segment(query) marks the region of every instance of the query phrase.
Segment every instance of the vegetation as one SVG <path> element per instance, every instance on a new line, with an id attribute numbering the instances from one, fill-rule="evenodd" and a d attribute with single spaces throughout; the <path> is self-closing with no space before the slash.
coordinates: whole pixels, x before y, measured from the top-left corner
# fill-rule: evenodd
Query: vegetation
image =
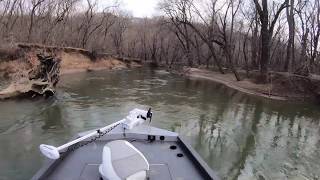
<path id="1" fill-rule="evenodd" d="M 106 7 L 101 7 L 97 0 L 0 0 L 0 33 L 1 45 L 6 47 L 18 42 L 29 43 L 35 43 L 58 46 L 68 46 L 84 48 L 100 52 L 110 52 L 122 56 L 152 61 L 172 68 L 176 66 L 197 66 L 214 67 L 223 74 L 230 70 L 239 82 L 243 77 L 238 73 L 244 70 L 249 78 L 251 72 L 260 72 L 256 82 L 264 83 L 268 82 L 269 71 L 278 71 L 307 76 L 320 73 L 319 39 L 320 33 L 320 3 L 316 0 L 179 0 L 161 0 L 159 4 L 159 10 L 163 15 L 151 18 L 135 18 L 120 10 L 117 4 Z"/>

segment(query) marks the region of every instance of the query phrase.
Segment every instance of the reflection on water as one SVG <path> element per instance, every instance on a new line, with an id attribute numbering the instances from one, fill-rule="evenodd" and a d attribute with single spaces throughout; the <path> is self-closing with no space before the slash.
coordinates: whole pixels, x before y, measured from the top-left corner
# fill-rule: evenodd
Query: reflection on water
<path id="1" fill-rule="evenodd" d="M 224 179 L 316 179 L 320 177 L 320 153 L 316 150 L 320 148 L 319 108 L 310 104 L 296 104 L 281 102 L 276 102 L 250 97 L 208 81 L 188 79 L 168 74 L 163 71 L 139 70 L 125 70 L 114 72 L 96 72 L 88 74 L 82 73 L 64 76 L 58 90 L 58 96 L 47 101 L 41 100 L 35 102 L 27 101 L 12 101 L 0 102 L 0 171 L 0 179 L 27 179 L 33 175 L 41 165 L 44 158 L 40 156 L 38 149 L 40 143 L 58 145 L 66 141 L 78 132 L 96 128 L 120 119 L 125 116 L 128 111 L 135 107 L 144 108 L 152 107 L 154 111 L 153 125 L 162 128 L 178 132 L 187 138 L 207 163 Z"/>
<path id="2" fill-rule="evenodd" d="M 5 79 L 1 77 L 0 78 L 0 91 L 6 87 L 8 85 L 8 81 Z"/>

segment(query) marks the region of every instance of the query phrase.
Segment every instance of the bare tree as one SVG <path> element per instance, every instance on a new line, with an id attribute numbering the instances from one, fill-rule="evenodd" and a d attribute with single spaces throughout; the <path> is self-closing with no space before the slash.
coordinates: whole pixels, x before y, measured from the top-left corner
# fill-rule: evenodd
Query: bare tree
<path id="1" fill-rule="evenodd" d="M 310 72 L 311 67 L 309 66 L 311 65 L 310 62 L 307 57 L 307 47 L 308 43 L 309 31 L 310 31 L 308 25 L 310 22 L 311 14 L 308 14 L 305 7 L 307 6 L 307 5 L 306 1 L 299 0 L 295 9 L 296 12 L 299 17 L 300 23 L 301 24 L 300 27 L 301 28 L 300 32 L 301 46 L 300 54 L 300 58 L 299 60 L 301 64 L 300 67 L 297 68 L 295 72 L 297 74 L 303 75 L 308 75 Z"/>
<path id="2" fill-rule="evenodd" d="M 234 74 L 237 81 L 240 81 L 240 77 L 234 66 L 233 58 L 235 46 L 233 37 L 235 16 L 239 10 L 240 4 L 241 1 L 230 0 L 228 3 L 226 11 L 225 11 L 223 17 L 220 13 L 219 16 L 220 22 L 222 27 L 218 26 L 217 26 L 220 33 L 221 34 L 220 43 L 216 43 L 219 44 L 223 50 L 228 63 L 231 70 Z M 229 34 L 227 31 L 227 25 L 228 27 L 227 19 L 230 12 L 231 18 L 230 16 L 231 20 L 229 30 Z"/>
<path id="3" fill-rule="evenodd" d="M 258 30 L 259 26 L 258 13 L 256 10 L 254 13 L 254 22 L 252 30 L 251 46 L 252 48 L 251 57 L 251 61 L 252 61 L 251 65 L 253 68 L 257 68 L 259 65 L 258 60 L 258 56 L 260 52 L 259 51 L 260 41 L 260 37 L 258 37 Z"/>
<path id="4" fill-rule="evenodd" d="M 45 2 L 45 0 L 32 0 L 31 3 L 32 3 L 32 7 L 30 15 L 30 23 L 28 32 L 27 41 L 30 42 L 33 29 L 35 21 L 36 15 L 37 15 L 37 11 L 41 5 L 41 4 Z"/>
<path id="5" fill-rule="evenodd" d="M 119 17 L 113 27 L 113 29 L 111 33 L 111 36 L 113 44 L 116 50 L 116 54 L 120 56 L 120 57 L 123 56 L 123 48 L 124 34 L 128 27 L 128 21 L 127 17 Z"/>
<path id="6" fill-rule="evenodd" d="M 237 81 L 240 81 L 240 77 L 235 68 L 233 62 L 233 58 L 235 46 L 233 37 L 234 29 L 235 16 L 239 9 L 240 5 L 240 1 L 231 0 L 227 2 L 227 6 L 225 11 L 222 11 L 223 7 L 217 10 L 216 7 L 217 0 L 211 0 L 210 3 L 209 10 L 210 14 L 208 18 L 204 17 L 199 9 L 193 4 L 192 6 L 194 11 L 200 18 L 205 25 L 205 30 L 203 33 L 194 23 L 188 22 L 184 22 L 187 24 L 195 31 L 208 46 L 220 70 L 220 72 L 224 73 L 221 66 L 220 61 L 217 59 L 215 51 L 214 44 L 218 45 L 223 51 L 227 61 L 228 66 L 234 74 Z M 230 27 L 228 24 L 228 18 L 230 18 Z M 207 38 L 205 34 L 209 34 Z"/>
<path id="7" fill-rule="evenodd" d="M 192 35 L 190 32 L 190 30 L 187 25 L 187 22 L 190 22 L 192 17 L 190 13 L 190 9 L 192 5 L 192 0 L 188 1 L 189 0 L 168 0 L 162 4 L 162 8 L 170 19 L 171 23 L 173 26 L 173 31 L 176 35 L 181 44 L 182 47 L 185 53 L 185 56 L 188 62 L 188 64 L 191 68 L 193 65 L 193 58 L 191 53 L 191 49 L 194 45 L 191 39 Z"/>
<path id="8" fill-rule="evenodd" d="M 249 78 L 250 69 L 249 68 L 249 63 L 247 49 L 247 43 L 249 35 L 249 33 L 252 29 L 253 23 L 254 23 L 254 19 L 252 19 L 250 23 L 249 27 L 247 31 L 244 35 L 243 46 L 242 45 L 242 50 L 244 57 L 245 65 L 246 73 L 246 77 Z"/>
<path id="9" fill-rule="evenodd" d="M 295 37 L 295 20 L 294 16 L 295 2 L 294 0 L 288 0 L 287 3 L 288 3 L 286 9 L 287 20 L 289 29 L 289 36 L 287 46 L 287 55 L 285 63 L 285 68 L 284 66 L 285 71 L 289 71 L 289 68 L 291 62 L 291 68 L 294 72 L 295 65 L 294 61 L 295 61 L 294 55 L 295 51 L 295 45 L 294 47 Z"/>
<path id="10" fill-rule="evenodd" d="M 19 5 L 20 5 L 22 1 L 20 0 L 14 0 L 12 1 L 6 1 L 6 7 L 9 7 L 4 9 L 4 13 L 1 19 L 2 19 L 3 26 L 4 30 L 3 35 L 6 37 L 8 37 L 9 32 L 11 32 L 13 28 L 16 23 L 16 22 L 19 17 L 18 11 L 19 9 Z"/>
<path id="11" fill-rule="evenodd" d="M 71 10 L 75 3 L 80 0 L 59 0 L 57 1 L 51 1 L 51 6 L 49 9 L 47 16 L 47 28 L 44 32 L 44 36 L 42 42 L 43 44 L 47 44 L 47 42 L 50 38 L 53 31 L 58 24 L 64 21 L 66 17 L 70 14 Z"/>
<path id="12" fill-rule="evenodd" d="M 287 0 L 282 3 L 279 8 L 273 7 L 273 9 L 276 9 L 275 12 L 273 19 L 269 20 L 270 15 L 268 7 L 268 1 L 266 0 L 262 0 L 262 5 L 257 1 L 259 0 L 253 0 L 255 4 L 261 23 L 261 46 L 260 67 L 260 76 L 259 80 L 262 84 L 267 82 L 268 69 L 268 65 L 270 60 L 270 46 L 271 38 L 272 38 L 275 25 L 280 15 L 281 11 L 287 7 Z"/>
<path id="13" fill-rule="evenodd" d="M 310 47 L 311 63 L 310 61 L 311 66 L 313 66 L 318 55 L 319 54 L 318 49 L 320 33 L 320 3 L 319 1 L 315 1 L 315 3 L 312 9 L 312 13 L 310 26 L 311 32 L 310 30 L 311 38 L 310 44 L 311 43 Z"/>

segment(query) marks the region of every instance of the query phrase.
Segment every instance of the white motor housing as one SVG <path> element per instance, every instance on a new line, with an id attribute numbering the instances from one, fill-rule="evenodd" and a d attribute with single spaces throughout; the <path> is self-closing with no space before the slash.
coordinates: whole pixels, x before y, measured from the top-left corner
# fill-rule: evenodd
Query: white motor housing
<path id="1" fill-rule="evenodd" d="M 129 115 L 124 119 L 126 119 L 122 124 L 123 128 L 126 129 L 131 129 L 139 125 L 144 123 L 146 120 L 148 111 L 143 110 L 139 109 L 135 109 L 131 111 L 130 111 Z"/>

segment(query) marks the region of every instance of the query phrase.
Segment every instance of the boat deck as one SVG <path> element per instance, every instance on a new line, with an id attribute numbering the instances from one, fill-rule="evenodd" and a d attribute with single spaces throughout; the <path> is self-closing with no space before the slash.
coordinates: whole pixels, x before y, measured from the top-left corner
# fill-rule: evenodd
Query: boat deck
<path id="1" fill-rule="evenodd" d="M 100 175 L 98 170 L 99 166 L 102 162 L 102 153 L 104 145 L 110 141 L 122 139 L 126 140 L 135 146 L 146 158 L 150 165 L 150 170 L 149 174 L 150 180 L 193 180 L 212 179 L 217 180 L 219 179 L 188 143 L 184 142 L 176 133 L 153 127 L 149 127 L 141 125 L 141 126 L 125 132 L 120 128 L 116 128 L 107 135 L 102 137 L 96 141 L 71 152 L 65 153 L 57 160 L 48 160 L 45 164 L 32 179 L 65 180 L 100 180 Z M 90 132 L 85 132 L 78 135 L 80 137 Z M 150 141 L 150 137 L 154 137 L 154 141 Z M 175 146 L 175 149 L 171 149 L 170 146 Z M 182 157 L 178 157 L 177 154 L 182 154 Z"/>
<path id="2" fill-rule="evenodd" d="M 143 141 L 135 141 L 131 142 L 138 150 L 142 152 L 147 159 L 150 164 L 150 180 L 169 180 L 173 179 L 186 180 L 196 180 L 205 179 L 193 163 L 191 163 L 186 152 L 181 148 L 180 148 L 176 142 L 161 142 L 157 141 L 153 142 Z M 55 170 L 51 173 L 47 179 L 52 180 L 60 180 L 64 179 L 73 180 L 77 179 L 84 180 L 99 180 L 100 178 L 98 167 L 101 163 L 102 159 L 102 150 L 106 142 L 102 141 L 96 142 L 76 150 L 72 153 L 67 156 Z M 177 149 L 173 150 L 169 148 L 173 145 L 177 146 Z M 185 156 L 181 157 L 177 157 L 177 153 L 181 153 Z"/>

